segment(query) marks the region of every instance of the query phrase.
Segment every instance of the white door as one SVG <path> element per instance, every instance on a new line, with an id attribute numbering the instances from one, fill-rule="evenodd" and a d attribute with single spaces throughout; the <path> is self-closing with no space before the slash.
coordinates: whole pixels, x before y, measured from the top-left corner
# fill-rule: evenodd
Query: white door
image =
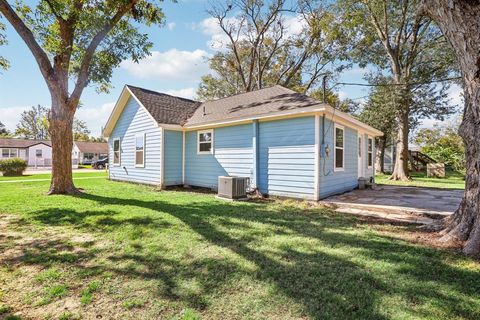
<path id="1" fill-rule="evenodd" d="M 358 138 L 358 177 L 362 177 L 364 176 L 363 169 L 363 158 L 364 154 L 363 145 L 363 140 L 361 135 L 359 133 Z"/>

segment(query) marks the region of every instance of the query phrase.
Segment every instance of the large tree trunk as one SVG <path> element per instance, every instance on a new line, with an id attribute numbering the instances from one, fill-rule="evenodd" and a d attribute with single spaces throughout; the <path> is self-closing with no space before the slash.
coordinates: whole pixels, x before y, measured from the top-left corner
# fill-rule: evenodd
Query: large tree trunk
<path id="1" fill-rule="evenodd" d="M 398 126 L 396 140 L 396 151 L 393 174 L 390 178 L 392 180 L 400 180 L 405 181 L 410 180 L 408 173 L 408 145 L 409 125 L 409 121 L 408 112 L 404 111 L 399 117 L 398 122 Z"/>
<path id="2" fill-rule="evenodd" d="M 385 162 L 385 158 L 386 140 L 386 136 L 384 135 L 378 139 L 378 147 L 377 145 L 378 154 L 375 168 L 378 168 L 377 172 L 384 174 L 385 172 L 385 165 L 384 167 Z"/>
<path id="3" fill-rule="evenodd" d="M 49 128 L 52 144 L 52 176 L 49 194 L 76 194 L 78 191 L 73 184 L 72 173 L 72 152 L 73 142 L 72 129 L 74 114 L 66 105 L 62 105 L 60 99 L 52 98 L 52 107 L 49 116 Z"/>
<path id="4" fill-rule="evenodd" d="M 443 241 L 449 241 L 456 240 L 465 241 L 463 251 L 468 254 L 480 254 L 480 14 L 480 0 L 459 0 L 455 1 L 441 0 L 423 0 L 422 11 L 435 20 L 454 49 L 459 62 L 464 84 L 464 93 L 465 105 L 463 121 L 460 127 L 460 134 L 464 141 L 466 153 L 466 189 L 461 204 L 452 217 L 446 219 Z"/>

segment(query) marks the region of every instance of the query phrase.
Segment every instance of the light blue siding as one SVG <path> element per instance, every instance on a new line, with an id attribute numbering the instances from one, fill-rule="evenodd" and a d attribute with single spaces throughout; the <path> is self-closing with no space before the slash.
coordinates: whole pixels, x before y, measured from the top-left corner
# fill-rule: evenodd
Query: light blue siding
<path id="1" fill-rule="evenodd" d="M 205 187 L 216 189 L 218 182 L 218 176 L 225 175 L 251 177 L 253 161 L 252 160 L 252 139 L 253 131 L 252 124 L 246 124 L 242 125 L 232 126 L 214 129 L 214 154 L 197 154 L 197 131 L 186 132 L 186 162 L 185 183 L 189 185 Z"/>
<path id="2" fill-rule="evenodd" d="M 109 138 L 109 164 L 110 171 L 109 175 L 111 179 L 135 182 L 149 184 L 160 184 L 161 156 L 161 131 L 154 120 L 148 115 L 144 109 L 139 106 L 135 99 L 130 98 L 115 126 L 114 130 Z M 138 133 L 145 133 L 145 167 L 135 167 L 135 135 Z M 120 138 L 121 161 L 120 166 L 113 164 L 113 142 L 115 138 Z"/>
<path id="3" fill-rule="evenodd" d="M 314 163 L 315 127 L 314 116 L 272 121 L 259 123 L 259 177 L 258 186 L 261 192 L 266 194 L 291 197 L 296 197 L 310 199 L 314 199 Z"/>
<path id="4" fill-rule="evenodd" d="M 319 180 L 320 198 L 324 198 L 334 194 L 342 193 L 353 189 L 358 186 L 358 138 L 357 131 L 348 127 L 344 126 L 345 141 L 344 154 L 344 171 L 334 171 L 334 154 L 335 150 L 334 141 L 334 124 L 331 120 L 325 119 L 325 143 L 330 147 L 330 153 L 329 157 L 320 157 L 320 175 Z M 322 135 L 323 128 L 320 122 L 320 135 Z"/>
<path id="5" fill-rule="evenodd" d="M 182 167 L 183 139 L 182 132 L 178 131 L 164 130 L 164 185 L 167 186 L 178 185 L 182 184 Z"/>

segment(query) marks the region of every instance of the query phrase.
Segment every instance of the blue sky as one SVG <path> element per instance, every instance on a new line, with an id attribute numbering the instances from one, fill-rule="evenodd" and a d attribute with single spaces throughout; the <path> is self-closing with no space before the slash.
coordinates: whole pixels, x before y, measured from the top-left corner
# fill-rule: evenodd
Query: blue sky
<path id="1" fill-rule="evenodd" d="M 209 1 L 191 0 L 180 0 L 177 4 L 167 0 L 163 4 L 166 21 L 165 26 L 142 27 L 142 31 L 147 32 L 154 45 L 151 56 L 137 64 L 127 61 L 114 71 L 111 82 L 114 87 L 109 94 L 97 94 L 93 87 L 86 88 L 81 99 L 83 106 L 77 113 L 77 117 L 85 121 L 93 135 L 99 135 L 101 128 L 105 123 L 125 83 L 171 94 L 192 98 L 197 88 L 201 75 L 208 73 L 208 56 L 216 52 L 212 46 L 221 36 L 221 32 L 206 12 L 209 5 Z M 7 37 L 10 44 L 0 48 L 0 54 L 8 59 L 11 65 L 10 69 L 0 75 L 0 119 L 10 130 L 14 130 L 22 111 L 33 105 L 39 104 L 50 106 L 50 97 L 46 85 L 31 54 L 21 39 L 7 23 Z M 368 94 L 368 87 L 337 87 L 341 98 L 358 98 Z M 346 82 L 364 82 L 362 78 L 365 70 L 355 67 L 344 72 L 340 80 Z M 456 86 L 451 91 L 452 101 L 459 102 L 459 90 Z M 426 121 L 425 126 L 431 125 L 433 121 Z"/>

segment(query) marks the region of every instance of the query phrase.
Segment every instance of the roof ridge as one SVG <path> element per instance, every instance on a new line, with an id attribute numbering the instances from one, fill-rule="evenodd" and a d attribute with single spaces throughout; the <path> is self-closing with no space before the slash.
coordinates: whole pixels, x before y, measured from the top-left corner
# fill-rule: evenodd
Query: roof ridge
<path id="1" fill-rule="evenodd" d="M 151 93 L 154 94 L 171 97 L 174 98 L 178 99 L 195 103 L 200 102 L 192 99 L 191 99 L 173 95 L 162 92 L 144 88 L 127 84 L 124 86 L 131 88 L 133 88 L 143 90 Z"/>
<path id="2" fill-rule="evenodd" d="M 202 104 L 210 102 L 214 102 L 235 97 L 242 95 L 250 94 L 252 93 L 261 91 L 269 89 L 276 87 L 287 90 L 294 93 L 301 94 L 299 93 L 286 87 L 282 86 L 278 84 L 277 84 L 266 87 L 265 87 L 251 91 L 245 92 L 241 92 L 221 98 L 210 100 L 202 102 L 200 103 Z"/>

